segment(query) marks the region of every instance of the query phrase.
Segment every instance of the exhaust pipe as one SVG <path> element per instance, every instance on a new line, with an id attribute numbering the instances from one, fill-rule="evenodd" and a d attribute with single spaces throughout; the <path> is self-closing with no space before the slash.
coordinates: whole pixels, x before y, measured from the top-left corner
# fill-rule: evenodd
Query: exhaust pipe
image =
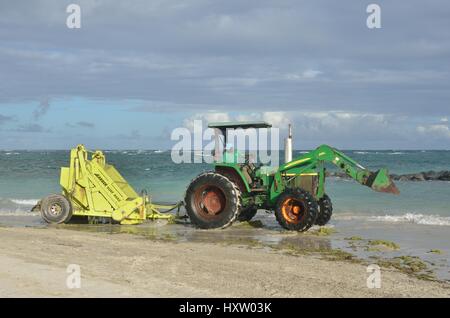
<path id="1" fill-rule="evenodd" d="M 288 129 L 288 136 L 285 140 L 285 163 L 292 161 L 292 128 L 291 124 L 289 124 Z"/>

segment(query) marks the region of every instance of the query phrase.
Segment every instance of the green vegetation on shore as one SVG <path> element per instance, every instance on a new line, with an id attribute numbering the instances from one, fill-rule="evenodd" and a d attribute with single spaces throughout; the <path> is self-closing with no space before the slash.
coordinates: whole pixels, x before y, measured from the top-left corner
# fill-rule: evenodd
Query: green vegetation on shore
<path id="1" fill-rule="evenodd" d="M 443 251 L 438 249 L 432 249 L 427 253 L 442 254 L 443 254 Z"/>
<path id="2" fill-rule="evenodd" d="M 358 236 L 354 236 L 350 237 L 344 239 L 346 240 L 355 241 L 362 241 L 363 239 L 362 237 Z"/>
<path id="3" fill-rule="evenodd" d="M 252 221 L 247 221 L 236 223 L 235 227 L 236 226 L 246 228 L 263 228 L 264 226 L 264 224 L 259 220 L 250 220 Z"/>
<path id="4" fill-rule="evenodd" d="M 321 227 L 317 230 L 308 232 L 310 234 L 318 236 L 328 236 L 332 234 L 337 232 L 334 228 L 328 227 Z"/>
<path id="5" fill-rule="evenodd" d="M 413 276 L 420 279 L 427 280 L 436 280 L 436 279 L 432 271 L 428 269 L 427 265 L 419 256 L 400 256 L 389 259 L 385 259 L 377 258 L 377 264 L 383 267 L 390 268 L 394 268 L 400 271 Z"/>
<path id="6" fill-rule="evenodd" d="M 391 249 L 392 250 L 396 250 L 400 249 L 400 246 L 397 244 L 391 241 L 383 240 L 369 240 L 367 244 L 374 247 L 370 248 L 369 246 L 368 250 L 379 251 L 380 249 L 380 247 L 385 248 Z"/>

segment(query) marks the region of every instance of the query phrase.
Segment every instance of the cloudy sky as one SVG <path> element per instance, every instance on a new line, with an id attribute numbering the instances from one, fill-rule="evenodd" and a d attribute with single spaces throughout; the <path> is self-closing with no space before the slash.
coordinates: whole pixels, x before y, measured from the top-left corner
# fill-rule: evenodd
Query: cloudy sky
<path id="1" fill-rule="evenodd" d="M 0 149 L 67 149 L 80 142 L 98 148 L 171 148 L 170 133 L 175 127 L 188 126 L 193 119 L 214 120 L 266 120 L 284 129 L 289 122 L 294 123 L 295 147 L 305 149 L 324 143 L 349 149 L 450 149 L 450 2 L 446 0 L 349 1 L 253 0 L 208 1 L 204 0 L 135 0 L 131 1 L 95 0 L 62 0 L 11 1 L 1 0 L 0 5 Z M 81 29 L 68 29 L 66 8 L 72 2 L 81 6 Z M 381 6 L 381 29 L 368 29 L 366 8 L 372 2 Z"/>

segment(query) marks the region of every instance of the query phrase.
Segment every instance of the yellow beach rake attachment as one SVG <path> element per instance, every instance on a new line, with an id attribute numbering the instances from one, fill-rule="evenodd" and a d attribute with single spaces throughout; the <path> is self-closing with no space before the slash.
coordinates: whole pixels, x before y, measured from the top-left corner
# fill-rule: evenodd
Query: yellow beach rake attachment
<path id="1" fill-rule="evenodd" d="M 88 217 L 89 219 L 102 218 L 109 218 L 121 224 L 139 224 L 148 219 L 163 219 L 174 221 L 183 202 L 169 205 L 153 204 L 145 191 L 140 196 L 136 192 L 113 166 L 107 163 L 102 151 L 89 152 L 83 145 L 79 145 L 70 152 L 70 166 L 61 168 L 60 184 L 62 188 L 62 195 L 51 195 L 41 200 L 38 205 L 43 219 L 49 223 L 64 223 L 69 221 L 72 216 Z M 178 210 L 176 215 L 167 213 L 176 209 Z"/>

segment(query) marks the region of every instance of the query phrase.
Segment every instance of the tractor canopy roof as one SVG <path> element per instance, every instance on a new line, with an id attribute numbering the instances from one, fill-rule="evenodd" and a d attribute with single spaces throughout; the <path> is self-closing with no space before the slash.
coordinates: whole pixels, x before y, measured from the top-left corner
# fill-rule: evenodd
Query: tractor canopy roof
<path id="1" fill-rule="evenodd" d="M 273 126 L 272 125 L 266 122 L 262 121 L 243 121 L 241 122 L 213 122 L 208 124 L 209 129 L 210 128 L 217 128 L 221 130 L 232 129 L 236 129 L 240 128 L 244 129 L 253 128 L 270 128 Z"/>

